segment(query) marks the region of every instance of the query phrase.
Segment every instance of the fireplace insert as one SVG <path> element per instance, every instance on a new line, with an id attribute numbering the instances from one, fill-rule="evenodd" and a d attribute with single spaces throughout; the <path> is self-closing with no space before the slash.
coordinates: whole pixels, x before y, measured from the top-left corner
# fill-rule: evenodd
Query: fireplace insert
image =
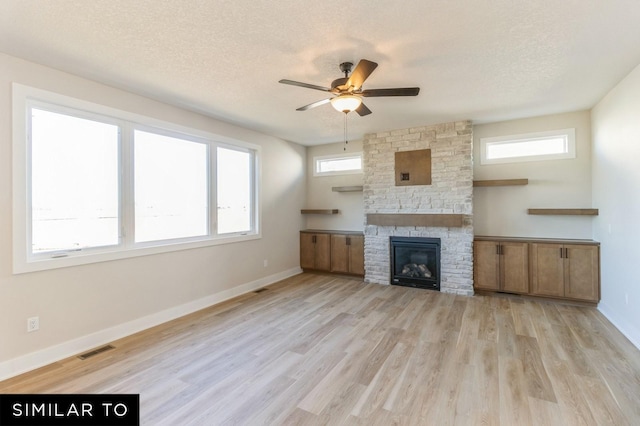
<path id="1" fill-rule="evenodd" d="M 413 237 L 390 237 L 390 250 L 391 284 L 436 290 L 440 290 L 440 238 Z"/>

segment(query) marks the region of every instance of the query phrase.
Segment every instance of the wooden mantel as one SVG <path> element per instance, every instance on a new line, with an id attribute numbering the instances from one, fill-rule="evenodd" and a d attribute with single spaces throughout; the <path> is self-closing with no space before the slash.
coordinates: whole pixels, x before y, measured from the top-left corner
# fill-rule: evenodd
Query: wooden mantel
<path id="1" fill-rule="evenodd" d="M 413 226 L 436 227 L 463 227 L 464 215 L 460 214 L 392 214 L 376 213 L 374 214 L 367 214 L 367 224 L 381 226 Z"/>

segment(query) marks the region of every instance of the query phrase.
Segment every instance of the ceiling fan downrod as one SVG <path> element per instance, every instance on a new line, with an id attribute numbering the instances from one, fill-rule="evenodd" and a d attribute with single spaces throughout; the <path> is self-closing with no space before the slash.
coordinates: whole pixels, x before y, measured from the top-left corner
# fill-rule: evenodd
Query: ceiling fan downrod
<path id="1" fill-rule="evenodd" d="M 340 70 L 345 74 L 345 78 L 348 78 L 353 66 L 353 63 L 349 62 L 344 62 L 339 65 Z"/>

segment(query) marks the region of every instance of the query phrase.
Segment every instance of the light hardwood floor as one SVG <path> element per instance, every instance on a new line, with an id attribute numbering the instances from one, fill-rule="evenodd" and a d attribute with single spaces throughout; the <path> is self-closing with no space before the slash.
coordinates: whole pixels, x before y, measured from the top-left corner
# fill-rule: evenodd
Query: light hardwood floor
<path id="1" fill-rule="evenodd" d="M 453 424 L 520 425 L 640 425 L 640 352 L 595 309 L 508 297 L 485 296 L 463 297 L 426 290 L 368 284 L 360 280 L 305 273 L 268 287 L 264 292 L 252 293 L 112 343 L 116 348 L 83 361 L 75 357 L 0 383 L 0 393 L 140 393 L 142 425 L 211 425 L 224 424 L 315 425 L 444 425 Z"/>

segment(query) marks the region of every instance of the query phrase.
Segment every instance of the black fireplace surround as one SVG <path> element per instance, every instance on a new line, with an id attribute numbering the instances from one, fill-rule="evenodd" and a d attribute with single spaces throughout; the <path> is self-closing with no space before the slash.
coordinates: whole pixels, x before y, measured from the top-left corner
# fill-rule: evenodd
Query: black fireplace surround
<path id="1" fill-rule="evenodd" d="M 399 237 L 391 236 L 390 241 L 391 285 L 397 285 L 436 290 L 440 291 L 440 249 L 441 245 L 440 238 L 412 237 Z"/>

